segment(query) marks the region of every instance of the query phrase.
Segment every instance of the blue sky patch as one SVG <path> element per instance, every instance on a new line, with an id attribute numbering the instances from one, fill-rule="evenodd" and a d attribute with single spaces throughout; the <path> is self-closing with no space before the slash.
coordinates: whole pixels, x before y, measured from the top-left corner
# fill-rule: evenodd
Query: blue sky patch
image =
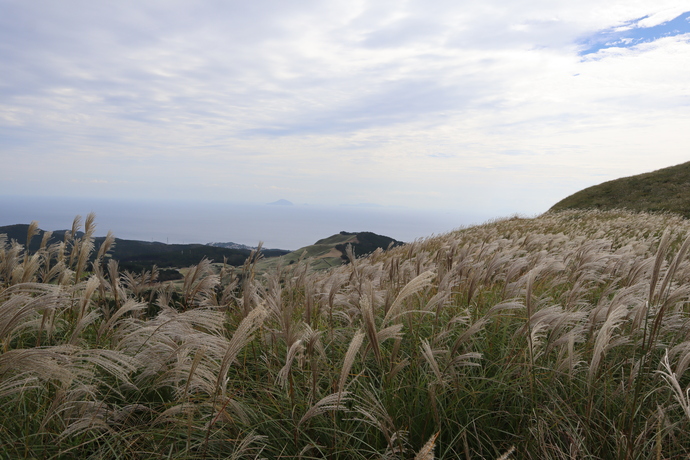
<path id="1" fill-rule="evenodd" d="M 578 53 L 582 56 L 595 53 L 603 49 L 610 48 L 629 48 L 640 44 L 654 41 L 661 38 L 683 34 L 690 33 L 690 12 L 685 12 L 674 19 L 658 25 L 650 27 L 643 27 L 639 26 L 640 22 L 649 16 L 645 16 L 628 22 L 620 26 L 605 30 L 599 32 L 580 41 L 584 49 Z"/>

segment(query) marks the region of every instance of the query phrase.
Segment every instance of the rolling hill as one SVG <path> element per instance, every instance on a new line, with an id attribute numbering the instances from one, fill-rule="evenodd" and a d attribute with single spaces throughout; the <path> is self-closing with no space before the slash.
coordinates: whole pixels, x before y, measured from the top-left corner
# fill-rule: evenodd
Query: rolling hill
<path id="1" fill-rule="evenodd" d="M 323 269 L 340 265 L 349 261 L 345 250 L 350 244 L 356 257 L 360 257 L 371 253 L 379 248 L 386 249 L 403 245 L 404 243 L 395 239 L 370 232 L 348 232 L 343 231 L 339 233 L 317 241 L 313 244 L 296 250 L 290 253 L 277 258 L 265 260 L 260 263 L 260 269 L 274 268 L 279 262 L 285 265 L 293 264 L 299 260 L 307 258 L 311 259 L 309 263 L 312 269 Z"/>
<path id="2" fill-rule="evenodd" d="M 673 212 L 690 219 L 690 162 L 647 173 L 618 179 L 610 181 L 584 189 L 560 201 L 553 206 L 549 211 L 558 211 L 568 209 L 597 209 L 601 210 L 624 209 L 633 211 L 662 212 Z"/>

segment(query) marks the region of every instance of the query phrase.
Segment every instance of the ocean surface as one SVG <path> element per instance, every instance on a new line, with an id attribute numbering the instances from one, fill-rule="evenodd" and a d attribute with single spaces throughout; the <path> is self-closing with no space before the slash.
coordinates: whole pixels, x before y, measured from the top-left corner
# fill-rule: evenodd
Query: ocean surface
<path id="1" fill-rule="evenodd" d="M 261 241 L 265 247 L 292 250 L 312 244 L 318 240 L 342 231 L 354 232 L 369 231 L 407 242 L 437 234 L 442 234 L 461 227 L 480 223 L 497 216 L 461 215 L 455 212 L 438 212 L 411 210 L 403 208 L 340 206 L 325 207 L 304 205 L 282 206 L 277 205 L 207 202 L 176 202 L 136 201 L 105 199 L 0 196 L 0 226 L 15 224 L 27 224 L 36 219 L 43 230 L 60 230 L 70 228 L 76 215 L 84 217 L 90 212 L 96 212 L 97 236 L 103 236 L 111 229 L 117 238 L 170 243 L 191 243 L 232 242 L 255 246 Z"/>

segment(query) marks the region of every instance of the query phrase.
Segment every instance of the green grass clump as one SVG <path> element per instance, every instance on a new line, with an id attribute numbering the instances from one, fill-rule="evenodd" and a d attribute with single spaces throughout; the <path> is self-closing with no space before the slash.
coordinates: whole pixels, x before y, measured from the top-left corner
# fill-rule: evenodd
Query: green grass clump
<path id="1" fill-rule="evenodd" d="M 241 270 L 217 272 L 206 259 L 185 271 L 185 279 L 176 284 L 158 282 L 156 270 L 138 274 L 120 270 L 116 261 L 102 264 L 110 246 L 93 247 L 94 218 L 87 218 L 82 236 L 79 219 L 63 241 L 27 252 L 24 244 L 0 238 L 0 446 L 8 458 L 191 459 L 230 458 L 420 458 L 648 459 L 685 458 L 690 454 L 690 371 L 690 262 L 690 224 L 678 216 L 610 211 L 568 211 L 527 219 L 500 220 L 417 241 L 322 271 L 311 270 L 307 259 L 258 274 L 259 257 L 250 257 Z"/>

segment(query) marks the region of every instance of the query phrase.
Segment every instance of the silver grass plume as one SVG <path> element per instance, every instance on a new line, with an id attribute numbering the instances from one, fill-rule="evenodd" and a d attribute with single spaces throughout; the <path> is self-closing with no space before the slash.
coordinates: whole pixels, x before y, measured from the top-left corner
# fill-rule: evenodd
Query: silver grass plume
<path id="1" fill-rule="evenodd" d="M 217 390 L 223 395 L 225 395 L 227 383 L 227 374 L 230 366 L 240 351 L 252 338 L 253 333 L 262 325 L 268 313 L 263 306 L 257 306 L 242 320 L 229 342 L 225 355 L 222 359 L 216 385 Z"/>
<path id="2" fill-rule="evenodd" d="M 155 419 L 151 423 L 152 426 L 163 425 L 170 423 L 177 422 L 180 415 L 187 417 L 191 416 L 197 409 L 197 405 L 192 403 L 181 403 L 172 406 L 157 415 Z"/>
<path id="3" fill-rule="evenodd" d="M 685 241 L 668 268 L 658 293 L 656 296 L 654 304 L 658 309 L 653 322 L 651 330 L 649 334 L 648 349 L 651 349 L 655 339 L 659 335 L 668 306 L 679 302 L 687 298 L 687 286 L 677 289 L 672 293 L 670 292 L 671 286 L 671 282 L 679 265 L 690 247 L 690 235 Z M 654 292 L 650 286 L 650 295 Z M 665 289 L 668 285 L 668 291 Z"/>
<path id="4" fill-rule="evenodd" d="M 26 245 L 24 251 L 24 259 L 22 276 L 20 282 L 26 282 L 30 281 L 34 273 L 38 270 L 39 266 L 38 262 L 41 253 L 37 253 L 30 257 L 29 250 L 31 241 L 38 231 L 38 221 L 32 221 L 28 227 Z"/>
<path id="5" fill-rule="evenodd" d="M 690 233 L 684 241 L 667 270 L 658 293 L 659 302 L 663 301 L 664 293 L 668 294 L 672 280 L 685 257 L 690 249 Z"/>
<path id="6" fill-rule="evenodd" d="M 0 253 L 0 281 L 4 287 L 17 283 L 20 276 L 20 257 L 24 248 L 20 244 L 13 240 L 8 248 L 2 247 Z"/>
<path id="7" fill-rule="evenodd" d="M 0 342 L 9 343 L 14 335 L 31 324 L 31 320 L 37 318 L 39 314 L 62 307 L 64 304 L 60 289 L 56 286 L 38 283 L 27 283 L 12 286 L 0 292 Z"/>
<path id="8" fill-rule="evenodd" d="M 367 295 L 363 295 L 360 299 L 360 306 L 365 332 L 369 340 L 369 345 L 373 351 L 376 359 L 378 363 L 381 363 L 381 357 L 380 346 L 377 335 L 377 330 L 372 305 Z"/>
<path id="9" fill-rule="evenodd" d="M 514 446 L 510 446 L 512 447 L 497 459 L 498 460 L 508 460 L 509 456 L 514 453 L 516 449 Z"/>
<path id="10" fill-rule="evenodd" d="M 105 256 L 115 245 L 115 237 L 113 233 L 109 230 L 103 242 L 99 248 L 96 259 L 95 264 L 99 263 Z"/>
<path id="11" fill-rule="evenodd" d="M 40 246 L 40 250 L 45 252 L 48 248 L 48 243 L 53 233 L 52 231 L 44 231 L 41 241 Z"/>
<path id="12" fill-rule="evenodd" d="M 690 387 L 683 390 L 679 383 L 677 374 L 674 373 L 669 362 L 668 351 L 666 351 L 663 359 L 662 357 L 661 365 L 663 369 L 656 371 L 658 373 L 663 377 L 673 392 L 675 398 L 681 407 L 688 420 L 690 420 Z"/>
<path id="13" fill-rule="evenodd" d="M 355 405 L 354 409 L 357 413 L 361 414 L 364 418 L 354 420 L 363 422 L 377 428 L 386 439 L 389 449 L 394 450 L 402 451 L 402 445 L 405 441 L 406 435 L 406 431 L 396 428 L 395 422 L 384 405 L 374 392 L 373 387 L 372 390 L 362 389 L 361 396 L 357 399 L 361 402 Z M 393 446 L 395 441 L 399 446 Z"/>
<path id="14" fill-rule="evenodd" d="M 445 385 L 444 377 L 440 369 L 440 367 L 435 357 L 435 353 L 432 349 L 428 341 L 425 338 L 422 342 L 421 349 L 422 355 L 429 365 L 433 373 L 436 378 L 436 382 L 431 382 L 442 386 Z"/>
<path id="15" fill-rule="evenodd" d="M 126 314 L 131 312 L 144 310 L 149 306 L 145 303 L 139 302 L 132 298 L 126 300 L 124 304 L 106 321 L 102 322 L 99 328 L 98 333 L 99 337 L 112 334 L 118 321 Z"/>
<path id="16" fill-rule="evenodd" d="M 662 265 L 664 261 L 671 243 L 670 230 L 668 227 L 664 232 L 658 246 L 650 282 L 648 296 L 648 302 L 652 303 L 654 300 L 654 295 L 656 291 L 656 286 L 660 278 Z"/>
<path id="17" fill-rule="evenodd" d="M 287 384 L 292 366 L 294 360 L 298 353 L 302 352 L 305 348 L 303 344 L 301 338 L 293 343 L 290 347 L 287 352 L 286 361 L 285 365 L 279 371 L 277 376 L 277 380 L 281 387 L 285 388 Z"/>
<path id="18" fill-rule="evenodd" d="M 137 384 L 151 384 L 151 380 L 155 381 L 152 385 L 179 387 L 179 382 L 184 380 L 189 372 L 190 354 L 205 346 L 208 350 L 208 358 L 204 358 L 205 362 L 193 375 L 194 379 L 189 385 L 210 395 L 216 394 L 217 371 L 223 358 L 227 353 L 229 341 L 223 336 L 224 314 L 216 310 L 202 307 L 180 313 L 168 307 L 162 307 L 160 312 L 154 319 L 143 321 L 131 316 L 124 316 L 115 323 L 111 341 L 118 350 L 136 357 L 147 364 L 136 377 Z"/>
<path id="19" fill-rule="evenodd" d="M 455 341 L 451 350 L 451 356 L 455 355 L 463 344 L 469 341 L 469 339 L 482 329 L 493 317 L 503 311 L 524 308 L 524 304 L 514 301 L 508 301 L 497 304 L 490 309 L 489 310 L 486 315 L 478 319 L 467 328 Z M 467 323 L 469 319 L 468 313 L 454 318 L 449 326 L 456 323 Z"/>
<path id="20" fill-rule="evenodd" d="M 611 341 L 613 336 L 613 332 L 617 329 L 624 320 L 628 312 L 627 305 L 620 303 L 612 307 L 614 311 L 609 311 L 608 317 L 597 333 L 588 373 L 588 382 L 592 383 L 597 373 L 601 360 Z"/>
<path id="21" fill-rule="evenodd" d="M 26 372 L 7 377 L 0 380 L 0 398 L 5 398 L 13 396 L 17 394 L 21 394 L 29 390 L 40 387 L 38 378 L 29 372 Z"/>
<path id="22" fill-rule="evenodd" d="M 340 375 L 338 387 L 338 395 L 343 396 L 346 382 L 355 360 L 356 355 L 362 345 L 365 334 L 359 330 L 353 337 L 346 353 Z M 337 402 L 340 403 L 340 397 Z"/>
<path id="23" fill-rule="evenodd" d="M 38 232 L 38 222 L 36 221 L 31 221 L 31 222 L 28 227 L 27 232 L 26 246 L 25 249 L 28 254 L 30 243 L 33 238 Z"/>
<path id="24" fill-rule="evenodd" d="M 420 450 L 416 455 L 414 460 L 434 460 L 435 456 L 434 455 L 434 451 L 436 440 L 441 432 L 438 432 L 433 435 L 430 438 L 424 446 Z"/>
<path id="25" fill-rule="evenodd" d="M 77 311 L 74 330 L 69 340 L 69 344 L 74 344 L 82 330 L 96 319 L 99 314 L 95 311 L 88 312 L 90 306 L 92 297 L 100 283 L 96 276 L 91 276 L 84 286 L 84 289 L 80 296 L 78 304 L 76 305 Z"/>
<path id="26" fill-rule="evenodd" d="M 690 341 L 684 341 L 671 349 L 671 354 L 679 356 L 677 361 L 675 374 L 680 377 L 681 377 L 687 369 L 690 364 Z"/>
<path id="27" fill-rule="evenodd" d="M 86 264 L 90 255 L 94 248 L 93 240 L 94 240 L 93 236 L 96 227 L 95 222 L 95 214 L 92 212 L 87 215 L 84 226 L 84 235 L 81 240 L 78 247 L 78 252 L 77 263 L 75 271 L 75 282 L 80 281 L 82 274 L 86 267 Z"/>
<path id="28" fill-rule="evenodd" d="M 214 288 L 219 284 L 220 280 L 218 276 L 213 273 L 213 268 L 209 259 L 204 258 L 200 263 L 194 266 L 190 267 L 184 277 L 182 292 L 184 303 L 183 305 L 185 309 L 200 305 L 204 305 L 209 297 L 213 294 Z"/>
<path id="29" fill-rule="evenodd" d="M 58 261 L 56 260 L 55 264 L 51 265 L 52 260 L 57 258 L 56 254 L 62 243 L 54 244 L 50 248 L 41 251 L 42 260 L 40 270 L 40 281 L 43 283 L 53 283 L 66 268 L 64 262 Z M 46 232 L 43 234 L 44 240 L 50 232 Z"/>
<path id="30" fill-rule="evenodd" d="M 63 348 L 53 347 L 47 348 L 19 349 L 14 350 L 10 350 L 0 354 L 0 374 L 4 379 L 14 375 L 21 375 L 23 379 L 29 376 L 34 376 L 42 380 L 56 380 L 66 384 L 70 382 L 74 376 L 73 369 L 69 367 L 70 362 L 69 358 L 63 355 Z"/>
<path id="31" fill-rule="evenodd" d="M 384 325 L 398 316 L 403 301 L 408 297 L 422 289 L 430 284 L 435 275 L 434 271 L 428 270 L 415 277 L 403 287 L 389 309 L 384 317 L 383 322 Z"/>
<path id="32" fill-rule="evenodd" d="M 342 393 L 338 392 L 326 396 L 317 402 L 309 409 L 305 413 L 299 421 L 297 425 L 298 427 L 313 417 L 320 415 L 328 411 L 332 411 L 345 410 L 344 406 L 341 406 L 341 402 L 350 400 L 347 392 Z"/>
<path id="33" fill-rule="evenodd" d="M 267 436 L 257 435 L 253 432 L 250 432 L 237 443 L 236 443 L 233 451 L 228 458 L 228 460 L 252 459 L 259 459 L 263 448 L 262 443 L 265 443 L 268 438 Z"/>

